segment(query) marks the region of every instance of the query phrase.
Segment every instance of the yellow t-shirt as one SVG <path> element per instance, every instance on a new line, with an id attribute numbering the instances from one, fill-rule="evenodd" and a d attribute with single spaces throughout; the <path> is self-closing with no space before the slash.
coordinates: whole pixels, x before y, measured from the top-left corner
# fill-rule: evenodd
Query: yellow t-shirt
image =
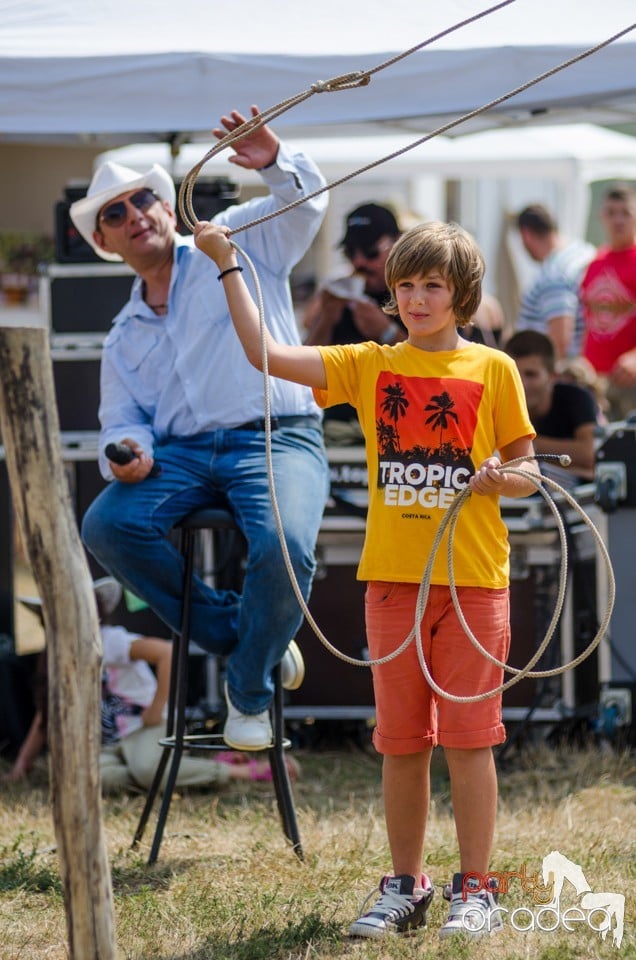
<path id="1" fill-rule="evenodd" d="M 523 387 L 514 361 L 501 351 L 473 343 L 454 351 L 427 352 L 404 342 L 392 347 L 369 343 L 320 347 L 326 370 L 327 389 L 314 391 L 317 402 L 324 407 L 348 401 L 356 408 L 365 438 L 369 483 L 369 503 L 366 536 L 358 571 L 358 579 L 416 583 L 421 580 L 443 512 L 466 486 L 471 475 L 485 459 L 519 438 L 535 436 L 528 414 Z M 471 495 L 460 511 L 455 530 L 453 556 L 456 585 L 504 588 L 509 582 L 509 547 L 506 527 L 500 515 L 498 496 Z M 436 555 L 431 583 L 449 583 L 445 534 Z"/>

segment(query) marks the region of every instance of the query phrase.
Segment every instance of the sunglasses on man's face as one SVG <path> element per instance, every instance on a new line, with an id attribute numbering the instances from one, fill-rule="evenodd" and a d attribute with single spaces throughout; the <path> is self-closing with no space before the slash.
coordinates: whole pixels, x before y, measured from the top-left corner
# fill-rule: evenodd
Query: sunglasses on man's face
<path id="1" fill-rule="evenodd" d="M 382 252 L 377 244 L 370 247 L 352 246 L 344 246 L 344 252 L 347 259 L 352 260 L 357 254 L 363 257 L 367 260 L 373 260 L 378 258 Z"/>
<path id="2" fill-rule="evenodd" d="M 119 227 L 124 224 L 127 218 L 127 209 L 126 204 L 129 203 L 138 210 L 145 213 L 159 198 L 155 192 L 148 188 L 143 188 L 133 194 L 125 200 L 119 200 L 105 207 L 98 216 L 98 229 L 101 222 L 109 227 Z"/>

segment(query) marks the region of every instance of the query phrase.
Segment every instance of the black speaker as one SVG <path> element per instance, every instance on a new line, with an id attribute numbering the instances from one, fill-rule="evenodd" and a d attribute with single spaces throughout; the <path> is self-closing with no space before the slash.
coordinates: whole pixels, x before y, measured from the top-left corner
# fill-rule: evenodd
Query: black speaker
<path id="1" fill-rule="evenodd" d="M 199 220 L 209 220 L 228 207 L 237 203 L 239 198 L 239 186 L 228 178 L 220 177 L 218 178 L 202 178 L 196 181 L 192 195 L 192 205 Z M 178 198 L 183 180 L 178 178 L 175 182 L 177 194 L 176 210 L 177 216 L 177 231 L 183 235 L 190 233 L 180 216 L 178 208 Z"/>
<path id="2" fill-rule="evenodd" d="M 85 196 L 88 188 L 88 183 L 64 187 L 64 198 L 56 203 L 54 209 L 55 259 L 60 263 L 105 263 L 78 232 L 72 222 L 69 211 L 71 204 Z M 194 209 L 199 219 L 210 219 L 223 209 L 237 202 L 239 191 L 238 185 L 226 178 L 200 178 L 194 185 L 192 199 Z M 188 232 L 177 211 L 178 231 L 183 234 Z M 182 180 L 174 180 L 178 196 Z"/>
<path id="3" fill-rule="evenodd" d="M 76 431 L 83 430 L 99 430 L 99 373 L 101 361 L 101 351 L 97 353 L 79 349 L 74 352 L 70 350 L 61 351 L 57 358 L 55 348 L 52 352 L 53 366 L 53 381 L 61 430 Z"/>
<path id="4" fill-rule="evenodd" d="M 326 529 L 324 520 L 316 549 L 317 567 L 308 608 L 321 631 L 336 648 L 348 656 L 360 660 L 367 659 L 364 597 L 367 584 L 355 578 L 362 545 L 363 531 L 351 532 L 346 529 Z M 293 714 L 298 715 L 302 708 L 321 708 L 315 714 L 327 717 L 365 717 L 373 714 L 374 702 L 371 671 L 368 667 L 351 665 L 334 656 L 322 643 L 306 620 L 297 634 L 297 640 L 305 659 L 306 675 L 301 688 L 288 693 L 288 702 Z"/>
<path id="5" fill-rule="evenodd" d="M 64 190 L 64 199 L 57 202 L 54 207 L 54 222 L 55 258 L 60 263 L 100 263 L 104 262 L 84 239 L 75 227 L 70 217 L 69 211 L 71 204 L 85 196 L 88 188 L 88 183 L 75 186 L 67 186 Z"/>
<path id="6" fill-rule="evenodd" d="M 114 318 L 129 298 L 133 279 L 133 272 L 123 264 L 107 264 L 102 260 L 99 265 L 48 265 L 40 283 L 42 310 L 52 334 L 69 335 L 91 333 L 105 333 L 109 331 Z"/>
<path id="7" fill-rule="evenodd" d="M 12 652 L 3 650 L 0 654 L 0 753 L 15 757 L 29 730 L 35 710 L 35 670 L 39 654 L 28 654 L 19 656 Z"/>

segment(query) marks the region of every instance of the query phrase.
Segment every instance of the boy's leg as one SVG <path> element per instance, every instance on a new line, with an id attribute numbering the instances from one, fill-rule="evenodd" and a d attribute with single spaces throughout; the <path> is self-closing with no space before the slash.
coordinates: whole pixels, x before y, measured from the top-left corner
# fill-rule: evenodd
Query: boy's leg
<path id="1" fill-rule="evenodd" d="M 428 877 L 421 873 L 424 840 L 429 804 L 430 759 L 435 741 L 433 706 L 428 685 L 422 676 L 414 644 L 410 645 L 401 655 L 373 670 L 377 723 L 373 738 L 376 749 L 383 754 L 383 789 L 386 826 L 392 858 L 393 875 L 383 877 L 379 886 L 379 897 L 368 911 L 363 905 L 361 915 L 350 927 L 350 936 L 379 938 L 391 933 L 406 933 L 426 925 L 427 911 L 433 896 L 433 887 Z M 373 659 L 383 658 L 399 647 L 412 628 L 418 588 L 416 584 L 369 583 L 366 596 L 366 623 L 370 654 Z"/>
<path id="2" fill-rule="evenodd" d="M 423 752 L 404 755 L 385 755 L 383 761 L 383 792 L 385 817 L 394 875 L 408 875 L 418 878 L 421 872 L 424 840 L 430 799 L 430 764 L 432 747 Z"/>
<path id="3" fill-rule="evenodd" d="M 379 887 L 379 896 L 368 911 L 363 905 L 361 916 L 350 926 L 350 936 L 379 938 L 391 933 L 407 933 L 426 925 L 426 916 L 434 891 L 429 878 L 421 872 L 424 840 L 429 804 L 431 746 L 422 752 L 399 755 L 385 755 L 383 762 L 383 791 L 385 818 L 394 875 L 382 877 Z"/>
<path id="4" fill-rule="evenodd" d="M 453 876 L 449 917 L 440 932 L 442 939 L 460 932 L 472 936 L 481 936 L 501 929 L 502 923 L 496 900 L 496 891 L 483 886 L 481 878 L 464 878 L 467 873 L 488 874 L 495 824 L 497 800 L 497 781 L 492 746 L 503 741 L 505 734 L 501 716 L 501 694 L 475 702 L 459 704 L 441 697 L 438 704 L 439 722 L 439 739 L 445 751 L 451 780 L 451 791 L 460 855 L 460 870 Z M 443 689 L 457 696 L 486 694 L 501 685 L 504 671 L 490 663 L 472 644 L 459 624 L 450 600 L 447 613 L 440 624 L 439 641 L 433 648 L 432 672 Z M 508 595 L 507 590 L 486 590 L 478 588 L 461 588 L 458 593 L 463 612 L 475 636 L 492 655 L 502 662 L 507 658 L 510 637 Z"/>
<path id="5" fill-rule="evenodd" d="M 477 872 L 483 875 L 488 873 L 490 856 L 494 834 L 497 803 L 497 778 L 492 748 L 486 747 L 470 750 L 444 748 L 450 776 L 452 802 L 460 855 L 460 869 L 462 873 Z"/>

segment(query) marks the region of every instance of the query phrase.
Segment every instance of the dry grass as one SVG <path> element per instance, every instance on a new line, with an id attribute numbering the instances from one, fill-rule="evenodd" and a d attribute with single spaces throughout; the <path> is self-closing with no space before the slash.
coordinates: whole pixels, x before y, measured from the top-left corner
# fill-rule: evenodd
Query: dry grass
<path id="1" fill-rule="evenodd" d="M 380 761 L 370 750 L 300 753 L 304 778 L 294 789 L 305 854 L 302 864 L 284 844 L 270 784 L 234 785 L 215 795 L 190 793 L 175 797 L 157 865 L 146 866 L 153 821 L 138 852 L 129 848 L 141 807 L 140 797 L 109 798 L 104 802 L 104 817 L 113 877 L 118 945 L 125 960 L 308 960 L 315 958 L 440 958 L 491 957 L 497 960 L 591 960 L 603 957 L 636 958 L 634 928 L 636 901 L 636 763 L 634 756 L 540 748 L 500 773 L 501 798 L 493 870 L 540 869 L 542 858 L 555 848 L 582 866 L 594 890 L 624 892 L 627 897 L 626 933 L 620 951 L 585 927 L 571 933 L 520 933 L 509 927 L 488 942 L 438 941 L 437 932 L 447 910 L 441 895 L 435 897 L 427 930 L 414 937 L 378 942 L 349 941 L 344 934 L 365 895 L 389 866 L 379 794 Z M 0 919 L 2 960 L 62 960 L 67 957 L 64 907 L 57 874 L 55 847 L 44 769 L 30 786 L 2 784 L 0 815 Z M 445 768 L 441 758 L 435 762 L 433 800 L 427 847 L 427 868 L 440 891 L 456 864 L 456 847 Z M 529 895 L 516 888 L 506 900 L 506 907 L 529 906 Z"/>

